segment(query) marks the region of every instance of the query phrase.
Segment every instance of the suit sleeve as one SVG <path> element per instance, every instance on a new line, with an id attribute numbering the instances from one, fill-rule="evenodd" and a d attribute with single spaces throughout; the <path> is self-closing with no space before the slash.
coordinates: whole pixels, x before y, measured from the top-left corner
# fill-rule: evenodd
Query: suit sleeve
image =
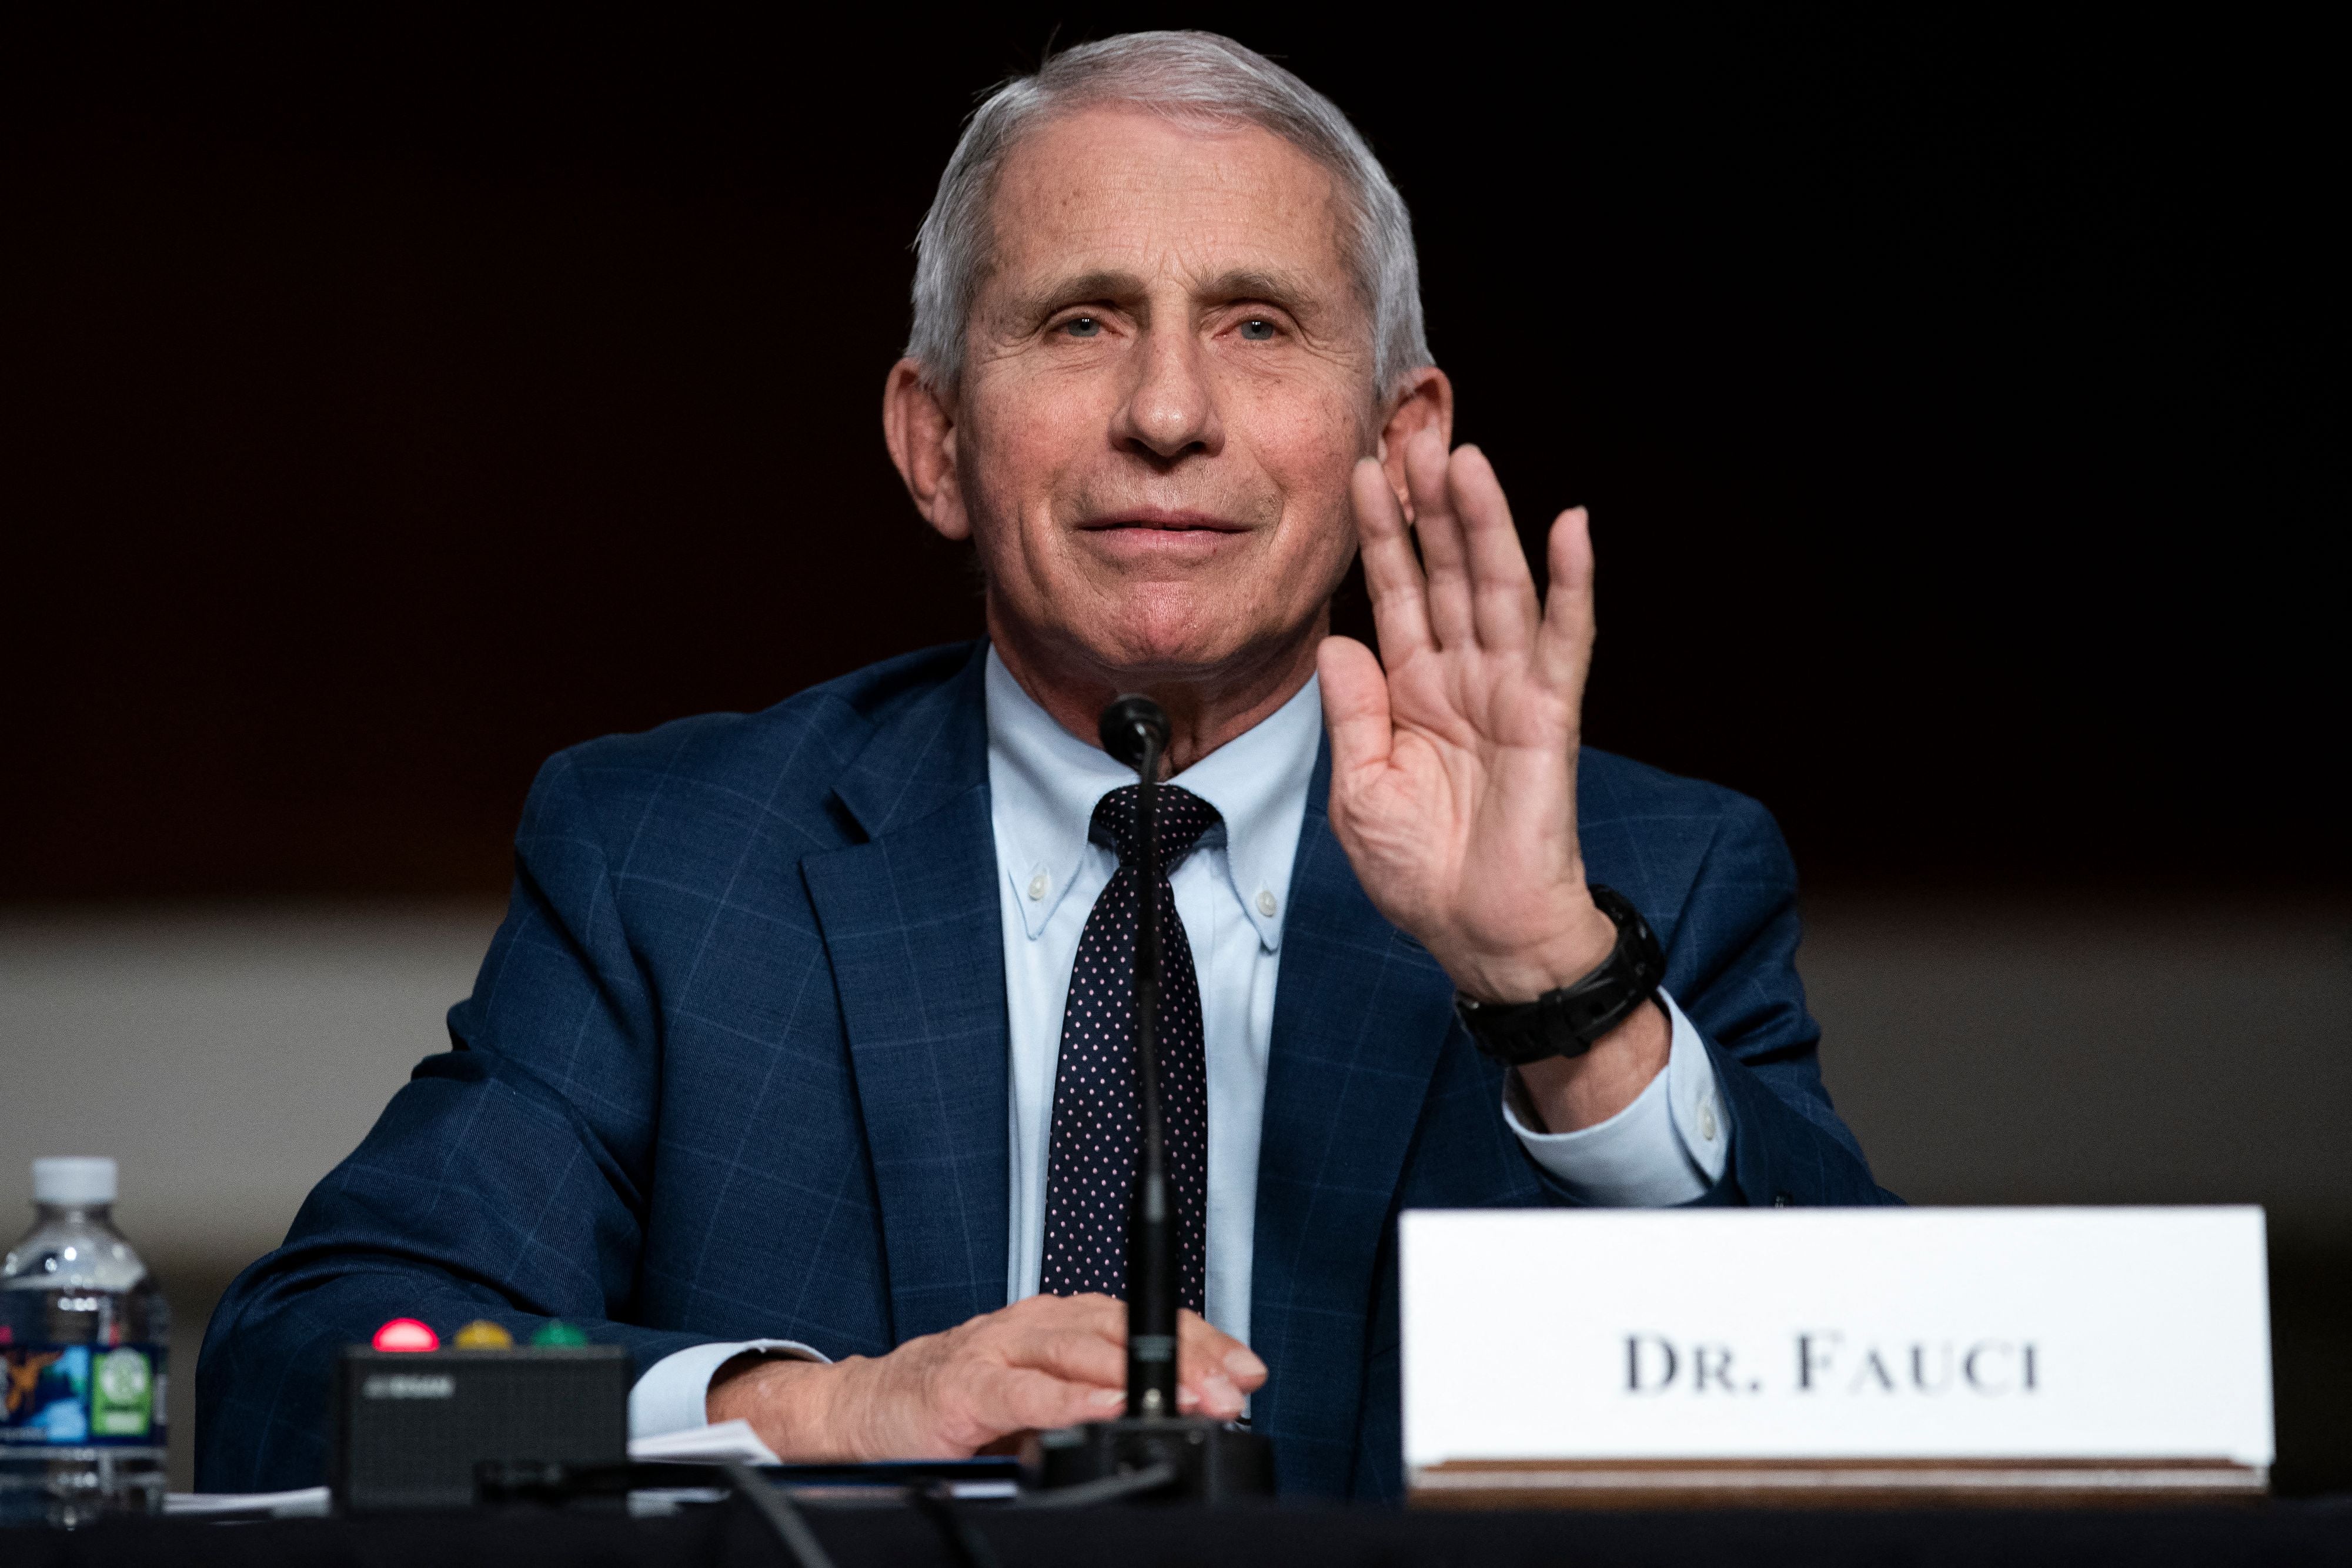
<path id="1" fill-rule="evenodd" d="M 1760 804 L 1736 797 L 1712 841 L 1668 941 L 1666 982 L 1707 1048 L 1732 1132 L 1728 1168 L 1701 1203 L 1762 1206 L 1864 1205 L 1900 1201 L 1876 1186 L 1858 1143 L 1833 1108 L 1819 1067 L 1820 1028 L 1809 1013 L 1794 959 L 1800 938 L 1795 868 L 1777 825 Z"/>
<path id="2" fill-rule="evenodd" d="M 478 1317 L 502 1323 L 520 1341 L 556 1317 L 632 1352 L 638 1373 L 699 1337 L 630 1325 L 652 1166 L 660 1051 L 659 1011 L 618 919 L 607 849 L 568 758 L 557 756 L 535 780 L 517 838 L 517 873 L 508 915 L 491 945 L 472 996 L 449 1013 L 452 1051 L 422 1061 L 359 1148 L 311 1191 L 283 1244 L 233 1282 L 211 1320 L 197 1371 L 200 1489 L 209 1490 L 278 1490 L 318 1483 L 324 1475 L 326 1391 L 335 1356 L 394 1316 L 421 1318 L 444 1337 Z"/>

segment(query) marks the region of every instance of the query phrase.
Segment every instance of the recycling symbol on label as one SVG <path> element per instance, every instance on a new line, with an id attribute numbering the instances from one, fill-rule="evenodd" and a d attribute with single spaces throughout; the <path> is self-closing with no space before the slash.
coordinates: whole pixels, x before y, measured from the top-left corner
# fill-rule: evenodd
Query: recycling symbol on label
<path id="1" fill-rule="evenodd" d="M 136 1350 L 118 1349 L 103 1356 L 99 1363 L 98 1380 L 101 1394 L 110 1404 L 133 1405 L 144 1400 L 149 1391 L 150 1374 L 147 1357 Z"/>

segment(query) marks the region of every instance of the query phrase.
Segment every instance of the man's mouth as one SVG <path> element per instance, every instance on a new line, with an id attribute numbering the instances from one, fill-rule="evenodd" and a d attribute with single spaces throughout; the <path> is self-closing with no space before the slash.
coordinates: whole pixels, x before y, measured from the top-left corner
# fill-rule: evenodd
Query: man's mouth
<path id="1" fill-rule="evenodd" d="M 1247 531 L 1245 525 L 1203 513 L 1154 508 L 1137 508 L 1089 519 L 1079 526 L 1084 532 L 1133 531 L 1151 533 L 1204 533 L 1233 534 Z"/>

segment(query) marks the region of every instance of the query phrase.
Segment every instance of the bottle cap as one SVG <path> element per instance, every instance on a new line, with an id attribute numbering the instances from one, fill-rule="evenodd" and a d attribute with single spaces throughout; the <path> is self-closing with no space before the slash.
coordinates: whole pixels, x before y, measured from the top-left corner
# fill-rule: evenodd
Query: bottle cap
<path id="1" fill-rule="evenodd" d="M 35 1203 L 46 1205 L 70 1206 L 111 1204 L 117 1197 L 118 1168 L 115 1158 L 101 1156 L 53 1156 L 34 1159 L 31 1163 Z"/>
<path id="2" fill-rule="evenodd" d="M 412 1318 L 396 1318 L 386 1322 L 377 1330 L 372 1340 L 372 1347 L 380 1352 L 422 1353 L 437 1350 L 440 1344 L 437 1336 L 428 1325 Z"/>

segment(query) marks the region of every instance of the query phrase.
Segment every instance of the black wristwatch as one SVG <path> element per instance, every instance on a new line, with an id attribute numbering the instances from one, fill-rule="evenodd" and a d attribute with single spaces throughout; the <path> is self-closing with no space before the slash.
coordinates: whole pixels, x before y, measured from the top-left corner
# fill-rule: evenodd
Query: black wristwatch
<path id="1" fill-rule="evenodd" d="M 1632 902 L 1605 885 L 1588 884 L 1593 902 L 1617 928 L 1617 942 L 1608 959 L 1583 978 L 1525 1003 L 1485 1004 L 1456 995 L 1456 1013 L 1481 1052 L 1511 1065 L 1522 1065 L 1554 1056 L 1572 1058 L 1582 1054 L 1655 995 L 1664 972 L 1664 954 L 1654 934 Z"/>

